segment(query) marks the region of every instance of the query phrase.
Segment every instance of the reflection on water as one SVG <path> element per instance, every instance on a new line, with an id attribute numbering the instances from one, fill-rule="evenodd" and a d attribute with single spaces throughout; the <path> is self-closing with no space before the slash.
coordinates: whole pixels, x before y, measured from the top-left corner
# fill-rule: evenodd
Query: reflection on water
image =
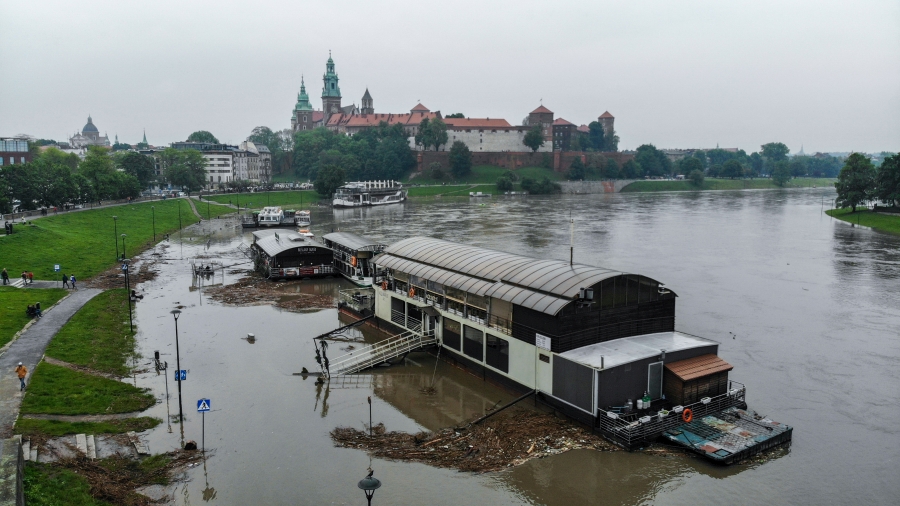
<path id="1" fill-rule="evenodd" d="M 195 226 L 185 233 L 183 260 L 178 243 L 170 242 L 158 278 L 139 287 L 148 295 L 137 307 L 140 353 L 149 358 L 157 349 L 170 364 L 176 362 L 171 309 L 180 304 L 181 361 L 190 378 L 183 385 L 185 407 L 202 397 L 213 398 L 215 410 L 206 416 L 206 445 L 218 451 L 206 463 L 216 489 L 195 469 L 176 502 L 189 505 L 191 495 L 222 504 L 358 504 L 363 497 L 355 485 L 372 463 L 384 485 L 374 500 L 384 504 L 711 504 L 725 500 L 748 504 L 891 503 L 900 492 L 892 463 L 900 459 L 898 372 L 900 313 L 900 239 L 836 222 L 822 213 L 822 200 L 833 198 L 833 189 L 493 198 L 488 203 L 457 199 L 431 199 L 378 208 L 338 210 L 314 206 L 312 231 L 319 237 L 333 229 L 357 233 L 388 243 L 415 235 L 431 236 L 543 258 L 569 258 L 569 216 L 576 221 L 575 261 L 644 274 L 660 280 L 679 294 L 677 329 L 721 341 L 720 354 L 735 366 L 731 377 L 748 385 L 750 407 L 795 427 L 794 444 L 763 463 L 720 469 L 694 457 L 579 451 L 533 461 L 505 473 L 477 476 L 405 462 L 371 461 L 363 451 L 335 448 L 327 433 L 336 426 L 365 427 L 368 421 L 367 397 L 372 396 L 373 421 L 393 430 L 413 432 L 451 427 L 512 399 L 513 395 L 449 364 L 420 353 L 410 354 L 400 365 L 316 384 L 316 375 L 298 376 L 302 368 L 316 372 L 314 337 L 343 325 L 334 308 L 303 314 L 276 310 L 270 306 L 226 307 L 190 293 L 189 261 L 201 255 L 229 265 L 245 261 L 236 246 L 252 242 L 250 233 L 223 219 Z M 375 342 L 384 336 L 365 327 L 346 330 L 332 340 L 329 356 L 336 357 L 362 342 Z M 336 279 L 284 283 L 285 294 L 334 295 L 350 283 Z M 147 435 L 153 452 L 178 447 L 178 437 L 162 425 Z M 150 373 L 137 375 L 137 385 L 150 388 L 163 400 L 165 379 Z M 201 418 L 188 411 L 184 428 L 187 439 L 198 439 Z M 148 410 L 148 416 L 167 417 L 164 402 Z M 250 332 L 260 337 L 252 347 L 242 340 Z M 225 284 L 234 283 L 241 273 L 225 274 Z"/>

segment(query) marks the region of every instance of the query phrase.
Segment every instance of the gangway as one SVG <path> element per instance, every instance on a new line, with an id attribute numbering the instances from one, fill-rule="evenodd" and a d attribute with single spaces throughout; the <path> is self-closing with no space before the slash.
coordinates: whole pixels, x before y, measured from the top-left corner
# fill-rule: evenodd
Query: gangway
<path id="1" fill-rule="evenodd" d="M 433 331 L 422 333 L 409 331 L 393 336 L 373 344 L 370 344 L 346 354 L 335 358 L 331 363 L 329 368 L 331 372 L 323 371 L 327 375 L 332 376 L 352 374 L 387 362 L 392 359 L 437 343 Z"/>

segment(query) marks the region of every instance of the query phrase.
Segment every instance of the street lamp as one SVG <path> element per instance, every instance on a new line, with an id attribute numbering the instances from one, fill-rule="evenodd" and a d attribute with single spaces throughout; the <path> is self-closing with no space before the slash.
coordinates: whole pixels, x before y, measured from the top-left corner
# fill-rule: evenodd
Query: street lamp
<path id="1" fill-rule="evenodd" d="M 151 206 L 153 223 L 153 230 L 154 244 L 156 241 L 155 222 L 155 206 Z"/>
<path id="2" fill-rule="evenodd" d="M 175 321 L 176 341 L 176 373 L 178 377 L 177 385 L 178 383 L 179 407 L 179 423 L 183 426 L 183 411 L 181 389 L 181 378 L 180 357 L 178 333 L 178 327 L 177 322 L 181 313 L 180 309 L 175 309 L 169 312 L 173 315 Z"/>
<path id="3" fill-rule="evenodd" d="M 127 234 L 123 233 L 124 234 L 121 234 L 123 246 L 122 247 L 122 257 L 123 259 L 127 258 L 126 252 L 125 250 L 125 246 Z"/>
<path id="4" fill-rule="evenodd" d="M 372 476 L 373 472 L 370 468 L 368 475 L 364 478 L 358 482 L 358 488 L 363 490 L 367 499 L 368 506 L 371 506 L 371 501 L 373 496 L 376 489 L 380 488 L 381 484 L 380 480 L 376 479 Z"/>
<path id="5" fill-rule="evenodd" d="M 128 297 L 129 309 L 129 323 L 131 332 L 133 332 L 133 323 L 132 304 L 132 300 L 130 288 L 129 267 L 129 261 L 127 258 L 122 260 L 123 262 L 123 267 L 122 269 L 124 273 L 126 289 L 126 296 Z"/>
<path id="6" fill-rule="evenodd" d="M 117 216 L 111 216 L 114 220 L 114 239 L 116 247 L 116 256 L 117 260 L 119 259 L 118 244 L 117 222 Z"/>

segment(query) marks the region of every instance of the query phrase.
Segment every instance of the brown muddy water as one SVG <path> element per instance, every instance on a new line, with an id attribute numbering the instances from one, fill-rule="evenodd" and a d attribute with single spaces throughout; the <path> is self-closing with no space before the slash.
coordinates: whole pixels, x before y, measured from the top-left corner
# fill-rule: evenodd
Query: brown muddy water
<path id="1" fill-rule="evenodd" d="M 175 329 L 170 309 L 185 306 L 178 322 L 182 367 L 190 372 L 182 388 L 186 438 L 201 441 L 201 417 L 196 411 L 196 399 L 210 397 L 213 410 L 205 416 L 206 447 L 216 449 L 206 466 L 189 470 L 190 481 L 175 491 L 176 504 L 366 504 L 356 484 L 371 464 L 384 486 L 376 492 L 373 504 L 824 504 L 896 504 L 900 493 L 897 465 L 900 458 L 900 337 L 900 238 L 849 225 L 822 214 L 822 200 L 833 198 L 832 189 L 422 200 L 395 207 L 355 210 L 313 209 L 313 231 L 319 236 L 333 229 L 360 233 L 389 243 L 412 235 L 426 235 L 545 258 L 568 257 L 568 217 L 576 219 L 575 261 L 644 274 L 664 283 L 678 294 L 677 329 L 720 341 L 720 355 L 735 366 L 731 378 L 746 384 L 751 408 L 795 427 L 793 445 L 752 463 L 723 468 L 686 455 L 664 456 L 622 452 L 604 453 L 581 450 L 532 461 L 506 472 L 475 475 L 413 463 L 373 460 L 360 450 L 335 448 L 328 435 L 335 426 L 363 427 L 368 421 L 367 396 L 373 396 L 373 420 L 393 430 L 439 429 L 481 413 L 514 395 L 439 361 L 434 396 L 420 392 L 431 380 L 436 360 L 425 354 L 413 354 L 401 365 L 322 385 L 292 374 L 315 366 L 312 337 L 341 325 L 335 309 L 292 314 L 269 306 L 227 307 L 203 297 L 202 290 L 191 290 L 190 260 L 200 255 L 231 265 L 245 261 L 236 247 L 251 240 L 233 220 L 213 220 L 185 231 L 183 260 L 178 235 L 155 251 L 165 253 L 158 278 L 141 286 L 148 296 L 137 305 L 140 351 L 147 358 L 160 349 L 172 372 L 175 367 Z M 165 378 L 152 372 L 136 376 L 135 384 L 152 388 L 161 402 L 147 413 L 162 418 L 179 413 L 176 384 L 169 378 L 169 401 L 165 401 Z M 152 452 L 162 452 L 180 445 L 179 425 L 165 423 L 147 435 Z M 350 285 L 344 280 L 305 281 L 289 289 L 315 294 L 330 294 Z M 236 282 L 246 264 L 226 268 L 225 283 Z M 333 343 L 328 356 L 338 356 L 349 343 Z M 353 329 L 346 337 L 375 339 Z M 243 339 L 250 331 L 256 335 L 255 344 Z"/>

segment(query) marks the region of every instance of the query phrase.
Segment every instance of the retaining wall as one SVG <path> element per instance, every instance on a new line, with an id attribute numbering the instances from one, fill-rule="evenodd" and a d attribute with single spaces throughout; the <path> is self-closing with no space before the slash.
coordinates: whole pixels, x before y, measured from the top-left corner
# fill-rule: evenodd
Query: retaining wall
<path id="1" fill-rule="evenodd" d="M 0 506 L 25 506 L 23 482 L 25 461 L 22 450 L 21 437 L 6 439 L 0 439 Z"/>
<path id="2" fill-rule="evenodd" d="M 562 193 L 567 194 L 588 194 L 611 193 L 619 193 L 625 186 L 637 180 L 607 180 L 605 181 L 560 181 L 559 183 L 562 188 Z"/>

